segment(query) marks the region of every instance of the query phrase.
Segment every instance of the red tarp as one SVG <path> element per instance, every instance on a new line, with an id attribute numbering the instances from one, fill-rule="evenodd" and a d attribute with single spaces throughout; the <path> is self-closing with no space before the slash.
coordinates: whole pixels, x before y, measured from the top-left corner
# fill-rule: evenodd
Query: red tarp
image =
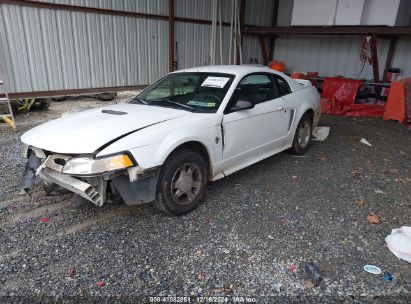
<path id="1" fill-rule="evenodd" d="M 379 105 L 355 104 L 355 99 L 359 88 L 364 81 L 344 78 L 328 77 L 324 79 L 322 96 L 321 101 L 321 105 L 322 113 L 349 116 L 359 116 L 382 117 L 384 113 L 384 107 Z"/>

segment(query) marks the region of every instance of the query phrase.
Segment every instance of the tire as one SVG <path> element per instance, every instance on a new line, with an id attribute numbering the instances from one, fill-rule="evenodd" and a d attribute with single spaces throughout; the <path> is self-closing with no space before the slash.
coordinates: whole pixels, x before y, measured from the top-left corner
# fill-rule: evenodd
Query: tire
<path id="1" fill-rule="evenodd" d="M 100 94 L 96 94 L 95 97 L 100 100 L 103 101 L 110 101 L 114 99 L 116 97 L 117 93 L 102 93 Z"/>
<path id="2" fill-rule="evenodd" d="M 206 161 L 196 152 L 189 150 L 179 150 L 170 155 L 161 170 L 159 177 L 157 188 L 157 194 L 154 206 L 161 211 L 171 215 L 177 216 L 185 214 L 193 210 L 198 206 L 204 195 L 206 188 L 208 176 L 208 171 Z"/>
<path id="3" fill-rule="evenodd" d="M 291 154 L 298 155 L 304 155 L 307 151 L 309 147 L 309 143 L 312 135 L 313 127 L 313 123 L 311 118 L 309 114 L 307 113 L 305 114 L 304 114 L 299 123 L 297 127 L 293 141 L 292 147 L 289 150 Z"/>
<path id="4" fill-rule="evenodd" d="M 34 103 L 31 108 L 31 110 L 48 110 L 50 106 L 51 99 L 49 98 L 36 98 L 35 102 Z"/>
<path id="5" fill-rule="evenodd" d="M 57 97 L 52 97 L 52 101 L 60 102 L 65 101 L 68 99 L 68 96 L 55 96 Z"/>

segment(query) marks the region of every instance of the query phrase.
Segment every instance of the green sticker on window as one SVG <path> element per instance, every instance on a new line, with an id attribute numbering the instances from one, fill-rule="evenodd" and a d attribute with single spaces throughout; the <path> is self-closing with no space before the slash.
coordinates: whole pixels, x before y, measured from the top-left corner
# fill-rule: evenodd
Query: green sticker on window
<path id="1" fill-rule="evenodd" d="M 216 103 L 215 102 L 211 102 L 195 101 L 189 101 L 187 104 L 189 105 L 203 107 L 215 107 L 216 105 Z"/>

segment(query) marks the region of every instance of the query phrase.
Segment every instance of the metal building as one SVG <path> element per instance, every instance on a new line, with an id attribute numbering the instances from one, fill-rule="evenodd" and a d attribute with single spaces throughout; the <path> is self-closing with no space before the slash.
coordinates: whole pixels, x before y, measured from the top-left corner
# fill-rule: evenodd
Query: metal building
<path id="1" fill-rule="evenodd" d="M 0 0 L 0 67 L 6 75 L 6 80 L 12 97 L 63 95 L 105 91 L 133 89 L 145 86 L 171 70 L 211 64 L 210 49 L 214 0 L 18 0 Z M 222 53 L 216 63 L 239 63 L 239 58 L 226 51 L 233 39 L 231 28 L 233 6 L 237 4 L 240 17 L 242 55 L 242 63 L 266 63 L 273 58 L 286 62 L 286 72 L 299 71 L 317 71 L 324 76 L 342 75 L 350 78 L 361 72 L 360 78 L 381 78 L 388 66 L 401 67 L 404 76 L 411 76 L 411 61 L 408 56 L 411 46 L 410 30 L 394 27 L 379 37 L 377 51 L 379 60 L 378 67 L 368 65 L 362 68 L 358 53 L 361 37 L 369 29 L 348 29 L 346 35 L 335 35 L 333 26 L 329 29 L 313 28 L 313 32 L 320 30 L 320 35 L 309 33 L 297 35 L 298 27 L 290 26 L 293 4 L 292 0 L 219 0 L 222 24 L 221 37 Z M 369 31 L 380 30 L 371 27 Z"/>
<path id="2" fill-rule="evenodd" d="M 173 50 L 173 57 L 178 69 L 195 66 L 210 64 L 209 52 L 212 4 L 212 0 L 92 0 L 88 1 L 76 0 L 48 0 L 36 1 L 14 0 L 0 0 L 0 64 L 6 75 L 12 96 L 27 96 L 56 95 L 107 90 L 119 90 L 130 89 L 149 84 L 169 71 L 169 40 L 170 34 L 174 37 Z M 271 0 L 242 2 L 243 19 L 249 24 L 269 26 L 272 20 L 273 4 Z M 221 0 L 221 9 L 223 48 L 227 49 L 229 40 L 231 11 L 234 0 Z M 243 54 L 244 62 L 262 62 L 258 40 L 253 36 L 243 39 Z M 223 63 L 228 63 L 228 53 L 223 52 Z M 174 33 L 168 32 L 171 26 Z M 170 4 L 175 7 L 169 11 Z"/>

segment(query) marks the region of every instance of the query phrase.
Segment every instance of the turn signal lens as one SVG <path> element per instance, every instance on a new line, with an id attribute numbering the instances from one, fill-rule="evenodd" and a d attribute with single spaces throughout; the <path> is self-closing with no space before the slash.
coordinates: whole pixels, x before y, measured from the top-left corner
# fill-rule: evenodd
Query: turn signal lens
<path id="1" fill-rule="evenodd" d="M 119 155 L 117 156 L 111 157 L 106 159 L 102 159 L 104 160 L 104 164 L 106 171 L 111 171 L 119 169 L 126 168 L 133 166 L 133 164 L 128 155 Z"/>

